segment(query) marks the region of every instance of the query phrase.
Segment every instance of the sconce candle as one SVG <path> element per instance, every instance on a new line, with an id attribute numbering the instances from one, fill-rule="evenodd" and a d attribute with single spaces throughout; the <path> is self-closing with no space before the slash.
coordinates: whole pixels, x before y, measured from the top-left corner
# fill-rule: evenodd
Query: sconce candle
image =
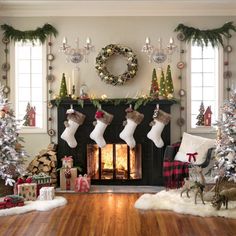
<path id="1" fill-rule="evenodd" d="M 155 47 L 150 44 L 150 40 L 149 37 L 146 37 L 145 44 L 142 48 L 142 52 L 146 53 L 147 54 L 149 58 L 149 62 L 154 62 L 158 64 L 161 64 L 166 61 L 167 58 L 171 56 L 174 52 L 176 48 L 176 45 L 174 45 L 174 40 L 172 36 L 169 40 L 169 43 L 166 48 L 163 48 L 162 46 L 162 42 L 161 38 L 158 39 L 158 43 L 157 47 Z"/>
<path id="2" fill-rule="evenodd" d="M 60 49 L 59 51 L 65 54 L 67 62 L 70 62 L 76 64 L 77 69 L 79 64 L 84 58 L 86 63 L 87 61 L 88 63 L 88 56 L 94 47 L 94 46 L 91 45 L 91 39 L 88 37 L 87 36 L 86 43 L 83 47 L 79 48 L 79 39 L 77 38 L 75 42 L 76 42 L 76 47 L 74 48 L 67 44 L 67 40 L 64 36 L 62 46 L 61 44 Z"/>

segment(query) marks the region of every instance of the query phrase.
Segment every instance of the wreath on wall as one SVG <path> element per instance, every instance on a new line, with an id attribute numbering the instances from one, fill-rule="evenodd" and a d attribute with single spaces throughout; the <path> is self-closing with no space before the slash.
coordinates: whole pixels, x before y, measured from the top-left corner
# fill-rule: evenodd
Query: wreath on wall
<path id="1" fill-rule="evenodd" d="M 118 85 L 122 85 L 131 79 L 136 75 L 138 68 L 138 61 L 136 56 L 133 52 L 129 47 L 113 44 L 109 44 L 101 50 L 96 58 L 96 63 L 95 67 L 99 76 L 101 79 L 103 81 L 114 86 Z M 116 54 L 121 55 L 127 58 L 128 62 L 127 65 L 127 69 L 123 74 L 119 75 L 114 75 L 109 72 L 106 66 L 106 64 L 110 57 Z"/>
<path id="2" fill-rule="evenodd" d="M 232 36 L 230 32 L 231 31 L 235 31 L 236 33 L 236 28 L 233 24 L 233 22 L 226 22 L 222 27 L 211 29 L 205 30 L 201 30 L 197 28 L 186 26 L 182 24 L 180 24 L 176 27 L 175 32 L 179 32 L 181 34 L 176 36 L 182 41 L 190 42 L 195 43 L 198 45 L 202 46 L 206 46 L 210 43 L 213 47 L 220 45 L 224 46 L 223 45 L 223 39 L 224 37 L 229 38 Z"/>

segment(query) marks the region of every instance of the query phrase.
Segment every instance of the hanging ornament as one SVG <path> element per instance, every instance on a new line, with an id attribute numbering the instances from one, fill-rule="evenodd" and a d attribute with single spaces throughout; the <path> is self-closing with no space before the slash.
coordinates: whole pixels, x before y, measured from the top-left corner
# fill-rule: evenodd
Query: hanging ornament
<path id="1" fill-rule="evenodd" d="M 177 63 L 177 68 L 179 69 L 183 69 L 185 67 L 185 63 L 181 61 Z"/>

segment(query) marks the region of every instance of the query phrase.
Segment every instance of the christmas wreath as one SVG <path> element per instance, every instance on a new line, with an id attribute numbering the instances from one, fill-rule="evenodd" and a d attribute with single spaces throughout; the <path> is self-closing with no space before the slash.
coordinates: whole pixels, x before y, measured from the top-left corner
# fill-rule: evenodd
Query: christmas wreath
<path id="1" fill-rule="evenodd" d="M 101 80 L 107 83 L 115 86 L 118 85 L 122 85 L 126 82 L 128 81 L 136 75 L 138 68 L 138 61 L 136 56 L 133 52 L 129 47 L 114 44 L 110 44 L 105 47 L 101 50 L 96 58 L 96 63 L 95 67 Z M 107 68 L 106 65 L 107 62 L 110 57 L 116 54 L 118 54 L 127 57 L 128 62 L 127 65 L 127 71 L 120 75 L 116 76 L 110 73 Z"/>

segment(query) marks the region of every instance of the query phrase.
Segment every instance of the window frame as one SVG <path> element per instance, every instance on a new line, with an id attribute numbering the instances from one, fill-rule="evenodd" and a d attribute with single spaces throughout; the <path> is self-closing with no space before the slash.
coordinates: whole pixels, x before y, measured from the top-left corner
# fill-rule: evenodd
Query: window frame
<path id="1" fill-rule="evenodd" d="M 215 133 L 216 131 L 216 127 L 211 126 L 199 127 L 192 128 L 191 126 L 192 122 L 191 112 L 192 108 L 191 103 L 191 82 L 192 84 L 191 75 L 191 52 L 192 42 L 190 42 L 187 47 L 186 59 L 187 59 L 186 78 L 187 99 L 187 107 L 188 109 L 186 110 L 187 116 L 187 132 L 192 133 Z M 218 107 L 219 105 L 218 113 L 218 118 L 219 120 L 220 112 L 220 107 L 222 106 L 223 102 L 223 92 L 224 88 L 223 79 L 223 63 L 224 59 L 223 52 L 223 47 L 220 45 L 218 48 L 218 99 Z"/>
<path id="2" fill-rule="evenodd" d="M 47 63 L 46 59 L 47 49 L 45 44 L 42 44 L 42 91 L 42 97 L 43 95 L 42 102 L 42 128 L 36 127 L 31 127 L 21 126 L 19 132 L 20 133 L 47 133 L 47 109 L 46 105 L 47 97 L 47 82 L 45 78 L 46 78 L 47 70 Z M 11 42 L 10 45 L 10 60 L 11 64 L 10 77 L 10 84 L 11 88 L 10 97 L 10 101 L 12 101 L 12 106 L 16 114 L 16 105 L 17 101 L 16 92 L 16 84 L 17 86 L 15 74 L 16 72 L 15 67 L 16 69 L 15 60 L 15 42 Z"/>

